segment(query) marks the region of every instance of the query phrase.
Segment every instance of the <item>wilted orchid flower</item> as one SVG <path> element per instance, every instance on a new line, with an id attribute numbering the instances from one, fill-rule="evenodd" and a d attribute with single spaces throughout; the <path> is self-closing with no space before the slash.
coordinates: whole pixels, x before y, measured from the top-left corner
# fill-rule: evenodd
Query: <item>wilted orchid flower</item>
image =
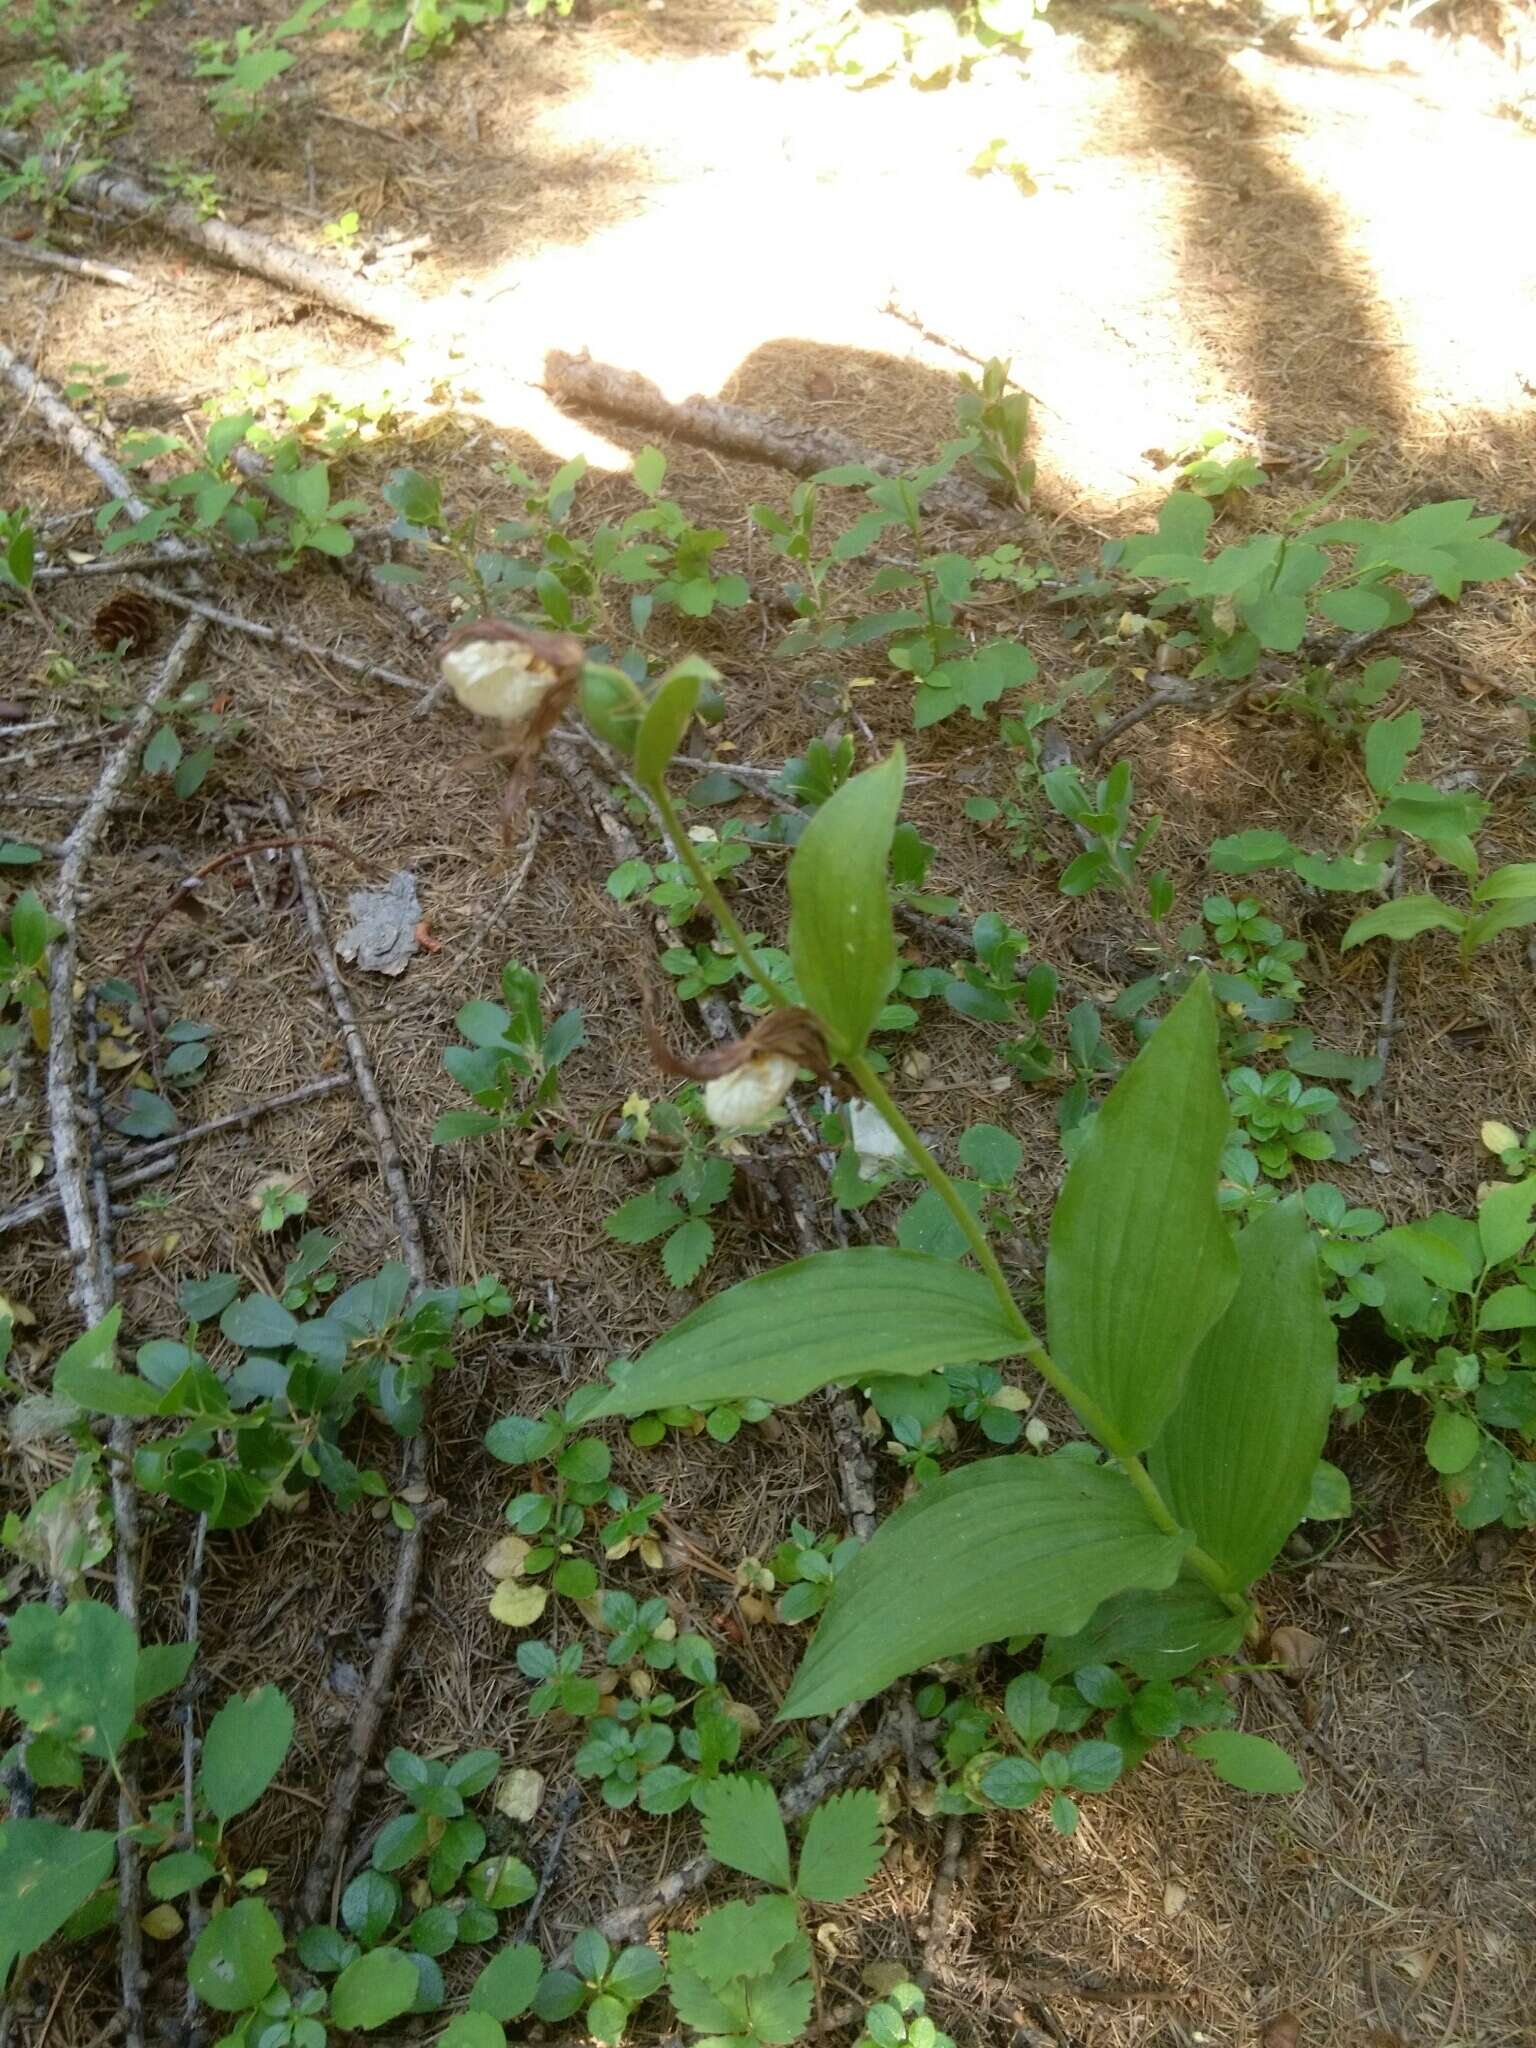
<path id="1" fill-rule="evenodd" d="M 735 1131 L 756 1127 L 783 1102 L 802 1066 L 823 1079 L 829 1072 L 825 1040 L 818 1019 L 804 1008 L 775 1009 L 753 1026 L 744 1038 L 727 1042 L 692 1058 L 672 1053 L 648 1019 L 647 1028 L 653 1054 L 664 1071 L 705 1082 L 703 1101 L 705 1113 L 718 1129 Z"/>
<path id="2" fill-rule="evenodd" d="M 493 751 L 508 761 L 511 770 L 502 808 L 508 831 L 520 811 L 543 743 L 578 688 L 586 661 L 583 643 L 571 634 L 547 634 L 495 619 L 478 619 L 461 625 L 445 640 L 440 657 L 442 676 L 465 709 L 507 727 L 506 740 Z"/>

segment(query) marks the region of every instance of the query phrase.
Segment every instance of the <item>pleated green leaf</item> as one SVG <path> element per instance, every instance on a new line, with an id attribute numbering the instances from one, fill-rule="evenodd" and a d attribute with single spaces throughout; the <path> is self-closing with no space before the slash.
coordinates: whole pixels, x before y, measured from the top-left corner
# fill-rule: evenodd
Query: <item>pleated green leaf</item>
<path id="1" fill-rule="evenodd" d="M 887 996 L 896 960 L 887 882 L 888 857 L 905 780 L 905 756 L 899 746 L 883 762 L 849 779 L 817 812 L 802 837 L 789 865 L 788 886 L 791 903 L 790 952 L 796 978 L 807 1004 L 823 1024 L 833 1057 L 841 1060 L 860 1054 Z"/>
<path id="2" fill-rule="evenodd" d="M 1129 1587 L 1161 1588 L 1174 1582 L 1187 1538 L 1158 1531 L 1125 1476 L 1068 1452 L 1049 1458 L 1020 1456 L 981 1461 L 925 1487 L 890 1518 L 843 1569 L 782 1711 L 790 1718 L 829 1713 L 938 1658 L 965 1654 L 991 1641 L 1018 1634 L 1073 1633 L 1085 1625 L 1101 1602 Z"/>
<path id="3" fill-rule="evenodd" d="M 1123 1449 L 1140 1453 L 1153 1441 L 1177 1404 L 1196 1347 L 1230 1300 L 1236 1277 L 1235 1253 L 1215 1201 L 1219 1162 L 1230 1118 L 1216 1057 L 1216 1019 L 1203 975 L 1176 1005 L 1111 1091 L 1072 1164 L 1052 1219 L 1046 1277 L 1046 1304 L 1050 1348 L 1058 1365 L 1093 1400 Z"/>
<path id="4" fill-rule="evenodd" d="M 783 1405 L 828 1384 L 873 1375 L 918 1375 L 953 1364 L 995 1361 L 1019 1350 L 1019 1337 L 981 1275 L 934 1256 L 885 1247 L 861 1247 L 813 1255 L 734 1286 L 685 1318 L 582 1411 L 582 1421 L 613 1415 L 635 1416 L 658 1408 L 756 1397 Z"/>
<path id="5" fill-rule="evenodd" d="M 1165 1498 L 1240 1589 L 1262 1575 L 1306 1511 L 1315 1469 L 1326 1435 L 1337 1371 L 1336 1328 L 1325 1307 L 1317 1249 L 1298 1200 L 1257 1212 L 1237 1241 L 1239 1281 L 1231 1302 L 1196 1352 L 1181 1402 L 1149 1456 L 1150 1470 Z"/>

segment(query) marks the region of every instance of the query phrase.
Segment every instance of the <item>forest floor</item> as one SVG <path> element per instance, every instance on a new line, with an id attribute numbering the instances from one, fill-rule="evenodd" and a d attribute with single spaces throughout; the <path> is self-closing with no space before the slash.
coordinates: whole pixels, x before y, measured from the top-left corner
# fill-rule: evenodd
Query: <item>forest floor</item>
<path id="1" fill-rule="evenodd" d="M 576 453 L 590 461 L 573 527 L 634 509 L 628 463 L 650 434 L 560 408 L 540 386 L 553 348 L 843 433 L 916 465 L 953 433 L 958 372 L 1000 356 L 1035 397 L 1031 520 L 996 528 L 1069 576 L 1151 520 L 1204 433 L 1219 429 L 1272 478 L 1228 528 L 1270 527 L 1307 500 L 1328 444 L 1368 429 L 1338 510 L 1372 518 L 1463 495 L 1528 536 L 1536 506 L 1536 131 L 1528 84 L 1471 6 L 1337 40 L 1283 34 L 1247 5 L 1055 6 L 1032 58 L 930 91 L 770 75 L 747 52 L 772 30 L 770 7 L 678 0 L 582 23 L 500 23 L 414 66 L 335 37 L 306 55 L 254 131 L 218 133 L 186 50 L 234 20 L 206 4 L 94 10 L 80 53 L 126 52 L 136 100 L 113 160 L 209 171 L 231 220 L 327 255 L 319 226 L 356 210 L 367 246 L 424 236 L 402 283 L 450 312 L 462 338 L 398 340 L 142 228 L 85 227 L 79 246 L 136 274 L 133 291 L 0 266 L 0 339 L 61 386 L 92 364 L 82 404 L 108 443 L 128 428 L 190 436 L 230 403 L 383 409 L 334 461 L 336 488 L 369 503 L 402 464 L 438 478 L 453 516 L 512 517 L 506 459 L 542 478 Z M 1037 1812 L 971 1819 L 930 1966 L 933 2015 L 964 2041 L 1230 2048 L 1515 2048 L 1536 2009 L 1536 1673 L 1530 1535 L 1459 1530 L 1434 1484 L 1407 1404 L 1333 1440 L 1356 1512 L 1270 1578 L 1264 1608 L 1323 1643 L 1301 1680 L 1242 1691 L 1242 1725 L 1296 1749 L 1309 1782 L 1294 1800 L 1253 1800 L 1158 1755 L 1056 1837 Z M 510 1476 L 481 1449 L 490 1422 L 557 1403 L 705 1295 L 802 1247 L 772 1191 L 743 1175 L 694 1288 L 671 1290 L 652 1248 L 615 1243 L 602 1219 L 646 1183 L 620 1146 L 430 1145 L 456 1093 L 440 1064 L 459 1008 L 520 959 L 586 1024 L 562 1081 L 568 1127 L 600 1141 L 628 1096 L 665 1093 L 642 1029 L 641 991 L 671 1006 L 647 914 L 604 891 L 616 854 L 586 785 L 545 763 L 531 797 L 537 836 L 502 846 L 495 771 L 451 703 L 422 723 L 402 692 L 215 626 L 196 671 L 246 728 L 189 801 L 140 778 L 116 804 L 80 909 L 81 980 L 131 975 L 136 941 L 180 879 L 228 848 L 275 836 L 274 792 L 297 814 L 333 941 L 361 879 L 413 871 L 428 937 L 398 980 L 343 967 L 438 1285 L 499 1273 L 515 1308 L 465 1339 L 429 1410 L 425 1563 L 380 1742 L 444 1756 L 487 1744 L 548 1781 L 526 1852 L 538 1864 L 576 1745 L 562 1716 L 530 1722 L 513 1636 L 487 1613 L 481 1558 L 497 1539 Z M 994 725 L 957 718 L 914 736 L 903 676 L 848 691 L 874 658 L 774 659 L 781 624 L 757 602 L 674 634 L 725 677 L 725 720 L 691 742 L 700 760 L 775 767 L 833 726 L 910 745 L 912 821 L 939 848 L 928 884 L 1022 929 L 1072 1001 L 1106 1005 L 1145 969 L 1145 927 L 1122 898 L 1058 894 L 1072 831 L 1042 808 L 1033 859 L 961 807 L 1012 787 Z M 317 1493 L 305 1510 L 210 1538 L 200 1600 L 207 1696 L 275 1679 L 297 1708 L 297 1746 L 241 1846 L 282 1898 L 301 1884 L 386 1614 L 400 1534 Z M 1469 1203 L 1487 1167 L 1480 1120 L 1536 1125 L 1532 964 L 1517 932 L 1459 971 L 1433 942 L 1402 947 L 1384 1083 L 1350 1107 L 1364 1142 L 1329 1178 L 1395 1220 Z M 247 1190 L 275 1170 L 296 1177 L 347 1281 L 400 1254 L 399 1220 L 359 1101 L 344 1089 L 198 1142 L 114 1224 L 125 1335 L 177 1336 L 179 1284 L 214 1270 L 272 1287 L 291 1243 L 259 1234 Z M 657 1583 L 768 1727 L 804 1633 L 741 1620 L 730 1571 L 807 1525 L 846 1528 L 833 1433 L 813 1402 L 764 1433 L 613 1443 L 616 1481 L 664 1496 L 671 1535 Z M 182 1120 L 206 1120 L 349 1067 L 284 853 L 226 865 L 148 952 L 155 1002 L 211 1025 L 215 1055 Z M 1357 756 L 1299 718 L 1256 707 L 1150 716 L 1118 742 L 1184 915 L 1210 890 L 1210 842 L 1257 824 L 1331 848 L 1368 812 Z M 1424 613 L 1392 643 L 1427 734 L 1418 773 L 1491 798 L 1490 858 L 1536 861 L 1531 702 L 1536 686 L 1536 582 L 1529 573 Z M 1009 1271 L 1029 1275 L 1061 1168 L 1054 1085 L 1023 1086 L 986 1035 L 934 1003 L 895 1067 L 911 1115 L 941 1141 L 980 1119 L 1014 1130 L 1026 1151 Z M 0 647 L 0 697 L 55 726 L 0 757 L 6 836 L 59 840 L 101 759 L 89 682 L 45 678 L 42 634 L 13 608 Z M 253 563 L 209 572 L 217 604 L 430 683 L 434 659 L 387 608 L 310 555 L 289 575 Z M 854 1992 L 868 1963 L 920 1960 L 943 1837 L 897 1758 L 884 1767 L 894 1846 L 870 1895 L 830 1916 L 829 1981 Z M 588 1789 L 563 1846 L 542 1923 L 551 1947 L 691 1854 L 687 1818 L 607 1812 Z M 1336 949 L 1347 909 L 1266 875 L 1265 906 L 1310 947 L 1306 1017 L 1321 1045 L 1368 1055 L 1381 1025 L 1385 948 Z M 57 1215 L 0 1241 L 0 1290 L 28 1313 L 9 1371 L 32 1393 L 79 1324 Z M 672 442 L 666 487 L 756 580 L 778 573 L 747 508 L 788 498 L 783 473 Z M 1035 605 L 1024 626 L 1048 687 L 1096 660 L 1113 684 L 1059 721 L 1073 747 L 1147 689 L 1146 646 L 1069 640 L 1064 610 Z M 89 476 L 10 392 L 0 427 L 1 498 L 46 518 L 99 502 Z M 115 2007 L 110 1949 L 60 1950 L 16 2035 L 27 2047 L 92 2041 Z M 1 1109 L 0 1200 L 47 1185 L 48 1122 L 39 1061 L 18 1058 Z M 144 1637 L 178 1635 L 190 1517 L 145 1502 Z M 68 1467 L 69 1443 L 28 1438 L 5 1446 L 6 1499 L 30 1500 Z M 781 854 L 758 852 L 737 883 L 743 922 L 782 938 Z M 1038 189 L 968 173 L 980 146 L 1008 135 Z M 87 623 L 109 580 L 49 586 L 54 616 Z M 364 1846 L 389 1797 L 375 1768 L 352 1823 Z M 136 1060 L 105 1076 L 110 1102 L 144 1078 Z M 881 1510 L 900 1497 L 900 1471 L 876 1459 Z M 394 1440 L 371 1424 L 367 1455 L 388 1470 Z M 446 619 L 445 575 L 413 594 Z"/>

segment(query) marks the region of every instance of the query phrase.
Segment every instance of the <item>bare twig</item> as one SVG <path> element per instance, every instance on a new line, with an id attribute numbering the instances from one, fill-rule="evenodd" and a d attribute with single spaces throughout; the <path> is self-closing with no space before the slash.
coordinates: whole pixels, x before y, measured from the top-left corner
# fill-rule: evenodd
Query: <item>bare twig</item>
<path id="1" fill-rule="evenodd" d="M 95 1253 L 100 1291 L 104 1299 L 111 1299 L 114 1258 L 112 1212 L 102 1140 L 100 1076 L 98 1062 L 98 989 L 93 984 L 86 992 L 83 1007 L 85 1042 L 85 1099 L 90 1130 L 89 1145 L 90 1174 L 96 1229 Z"/>
<path id="2" fill-rule="evenodd" d="M 301 1901 L 306 1920 L 317 1920 L 328 1910 L 339 1874 L 353 1810 L 393 1684 L 422 1567 L 430 1505 L 417 1510 L 411 1527 L 401 1538 L 385 1624 L 349 1731 L 348 1754 L 334 1786 L 319 1841 L 304 1882 Z M 302 845 L 294 845 L 290 854 L 311 937 L 313 951 L 336 1016 L 356 1087 L 368 1117 L 407 1266 L 416 1290 L 428 1287 L 428 1271 L 421 1226 L 407 1182 L 399 1147 L 347 992 L 335 961 L 320 900 Z M 420 1436 L 408 1442 L 403 1463 L 403 1483 L 415 1484 L 424 1468 Z M 273 810 L 289 834 L 296 834 L 296 818 L 285 796 L 273 793 Z"/>
<path id="3" fill-rule="evenodd" d="M 418 696 L 425 693 L 427 685 L 388 666 L 370 662 L 315 643 L 299 635 L 252 620 L 179 592 L 155 580 L 131 579 L 157 600 L 254 639 L 299 653 L 321 663 L 343 668 L 364 678 L 376 679 Z"/>
<path id="4" fill-rule="evenodd" d="M 924 1986 L 931 1982 L 937 1961 L 943 1956 L 964 1836 L 962 1817 L 952 1814 L 946 1821 L 940 1862 L 930 1898 L 929 1912 L 918 1982 Z"/>
<path id="5" fill-rule="evenodd" d="M 116 1195 L 174 1170 L 174 1154 L 190 1143 L 230 1128 L 247 1127 L 257 1118 L 350 1087 L 351 1076 L 338 1074 L 318 1079 L 141 1146 L 121 1155 L 135 1161 L 132 1170 L 111 1176 L 108 1193 Z M 51 1187 L 0 1215 L 0 1235 L 50 1215 L 61 1205 L 57 1190 Z"/>
<path id="6" fill-rule="evenodd" d="M 548 1893 L 558 1872 L 567 1834 L 581 1803 L 580 1788 L 573 1785 L 564 1793 L 555 1810 L 541 1858 L 537 1888 L 525 1914 L 518 1938 L 519 1942 L 526 1943 L 533 1939 Z"/>
<path id="7" fill-rule="evenodd" d="M 38 268 L 49 269 L 121 288 L 142 290 L 146 288 L 145 281 L 131 272 L 87 258 L 82 258 L 31 243 L 22 243 L 0 237 L 0 258 Z"/>
<path id="8" fill-rule="evenodd" d="M 780 1811 L 786 1819 L 797 1818 L 819 1803 L 829 1790 L 877 1766 L 900 1745 L 900 1717 L 893 1709 L 883 1719 L 868 1742 L 830 1764 L 815 1765 L 817 1752 L 779 1799 Z M 609 1913 L 598 1922 L 599 1930 L 610 1943 L 642 1938 L 651 1923 L 661 1914 L 701 1887 L 717 1867 L 715 1859 L 701 1853 L 669 1874 L 638 1899 Z"/>
<path id="9" fill-rule="evenodd" d="M 74 1265 L 72 1297 L 87 1326 L 97 1325 L 109 1310 L 112 1288 L 110 1255 L 103 1259 L 94 1221 L 75 1095 L 77 1059 L 73 1023 L 73 994 L 78 964 L 78 904 L 84 873 L 116 798 L 128 778 L 161 699 L 180 682 L 207 629 L 194 618 L 177 639 L 118 747 L 108 758 L 88 805 L 68 836 L 56 890 L 55 911 L 64 927 L 49 961 L 49 1034 L 46 1087 L 57 1188 Z M 119 1907 L 122 1998 L 127 2048 L 143 2048 L 142 1884 L 138 1851 L 130 1832 L 138 1817 L 132 1758 L 124 1760 L 119 1799 Z M 137 1496 L 132 1474 L 134 1431 L 131 1417 L 112 1419 L 109 1438 L 113 1453 L 111 1487 L 116 1535 L 117 1609 L 137 1632 L 139 1615 Z"/>
<path id="10" fill-rule="evenodd" d="M 633 371 L 554 350 L 545 357 L 545 387 L 560 405 L 619 417 L 731 455 L 781 468 L 804 478 L 843 464 L 856 464 L 884 476 L 901 476 L 909 466 L 882 452 L 871 451 L 834 430 L 793 424 L 727 402 L 695 396 L 675 406 L 651 382 Z M 924 493 L 924 505 L 967 526 L 992 530 L 1017 518 L 976 486 L 951 475 Z"/>

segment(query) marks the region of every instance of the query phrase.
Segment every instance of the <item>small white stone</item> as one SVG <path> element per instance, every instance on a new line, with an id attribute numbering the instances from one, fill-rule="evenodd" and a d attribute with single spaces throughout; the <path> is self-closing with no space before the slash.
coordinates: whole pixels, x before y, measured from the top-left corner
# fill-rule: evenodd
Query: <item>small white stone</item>
<path id="1" fill-rule="evenodd" d="M 798 1074 L 796 1062 L 780 1054 L 769 1053 L 757 1057 L 731 1073 L 708 1082 L 704 1090 L 703 1101 L 706 1114 L 715 1126 L 726 1131 L 752 1128 L 769 1116 L 783 1101 Z"/>

